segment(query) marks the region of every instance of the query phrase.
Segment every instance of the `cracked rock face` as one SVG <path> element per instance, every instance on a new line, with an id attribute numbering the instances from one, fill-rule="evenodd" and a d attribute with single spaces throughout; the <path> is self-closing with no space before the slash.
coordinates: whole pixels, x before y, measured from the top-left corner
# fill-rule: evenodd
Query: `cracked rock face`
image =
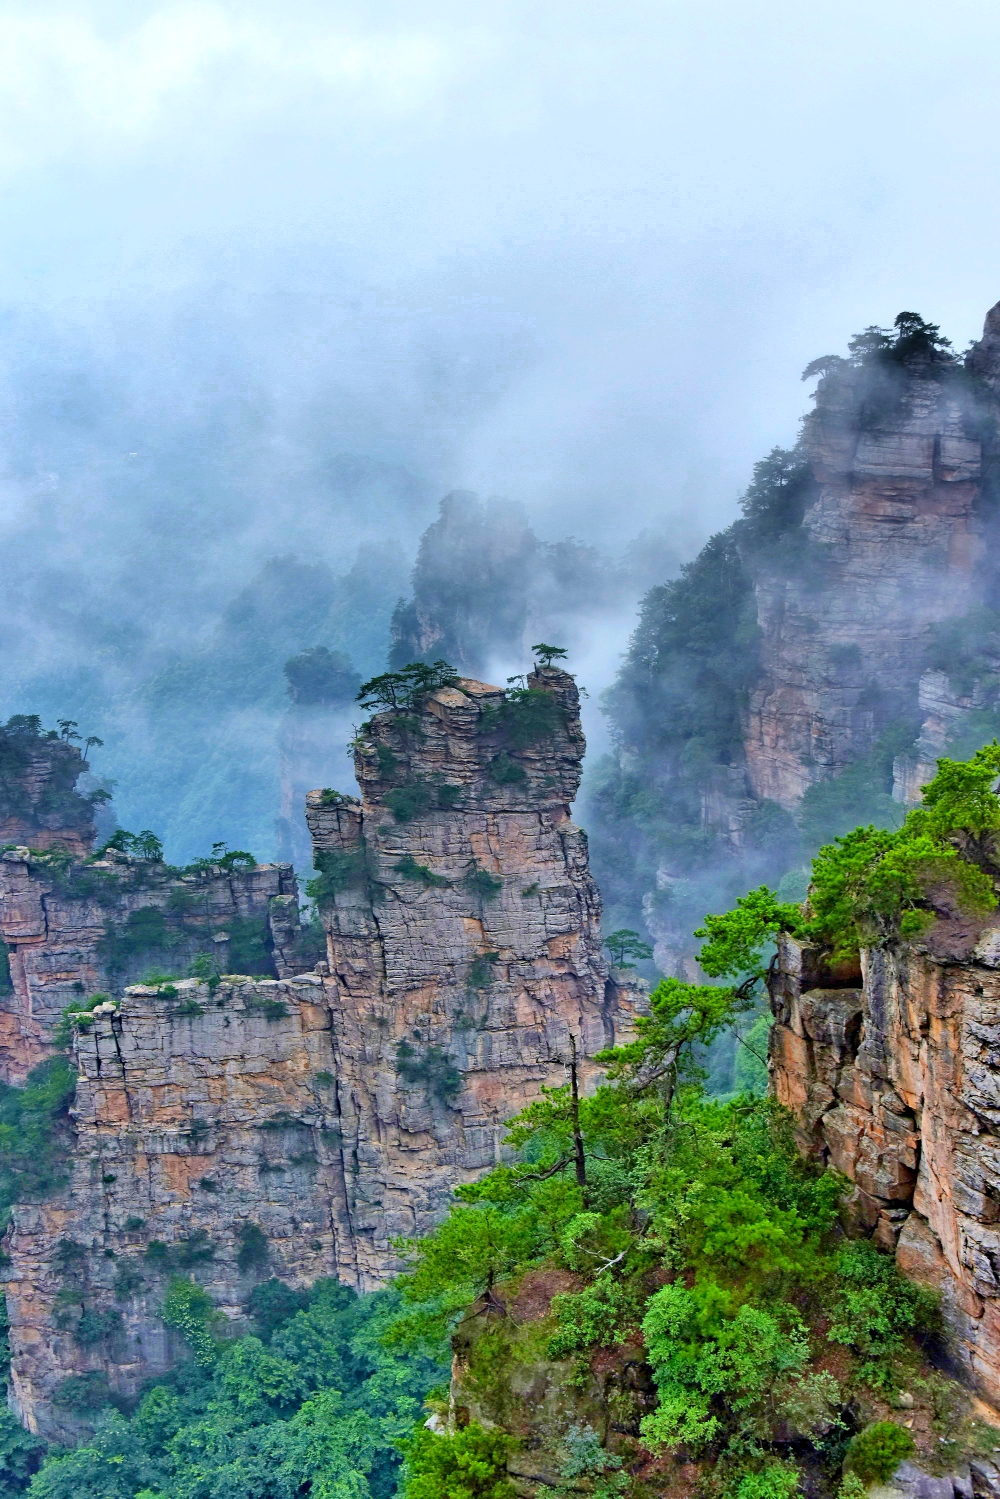
<path id="1" fill-rule="evenodd" d="M 857 414 L 822 400 L 804 426 L 804 443 L 819 494 L 803 518 L 804 554 L 794 567 L 763 565 L 756 583 L 757 618 L 761 633 L 761 680 L 751 694 L 745 730 L 748 779 L 753 794 L 792 809 L 811 784 L 835 774 L 867 751 L 892 713 L 885 706 L 905 691 L 915 695 L 931 625 L 973 607 L 974 568 L 983 544 L 977 510 L 981 481 L 982 449 L 972 416 L 951 387 L 928 374 L 911 376 L 899 405 L 881 414 L 879 427 L 859 430 Z"/>
<path id="2" fill-rule="evenodd" d="M 984 930 L 931 934 L 923 947 L 869 952 L 863 956 L 863 975 L 823 973 L 814 951 L 784 938 L 772 1001 L 771 1066 L 775 1095 L 797 1115 L 803 1147 L 822 1156 L 850 1180 L 849 1212 L 857 1228 L 895 1254 L 903 1272 L 940 1290 L 952 1356 L 987 1400 L 1000 1404 L 1000 968 L 1000 930 L 981 923 Z"/>
<path id="3" fill-rule="evenodd" d="M 360 1286 L 374 1285 L 386 1270 L 391 1236 L 423 1231 L 436 1219 L 456 1181 L 469 1179 L 498 1161 L 505 1120 L 547 1084 L 565 1079 L 572 1035 L 583 1058 L 614 1042 L 633 1015 L 636 991 L 614 982 L 601 951 L 599 894 L 589 872 L 585 834 L 569 819 L 584 747 L 575 683 L 566 673 L 551 668 L 528 678 L 528 687 L 547 705 L 540 734 L 510 714 L 502 690 L 467 680 L 432 694 L 415 720 L 397 712 L 376 716 L 356 746 L 355 763 L 363 801 L 335 803 L 314 791 L 307 800 L 307 816 L 318 855 L 341 873 L 322 916 L 329 935 L 329 963 L 338 1011 L 334 1022 L 338 1100 L 351 1168 L 346 1174 L 356 1262 L 343 1271 Z"/>
<path id="4" fill-rule="evenodd" d="M 59 870 L 20 847 L 0 855 L 0 935 L 10 951 L 11 991 L 0 994 L 0 1078 L 17 1083 L 51 1051 L 53 1033 L 65 1008 L 101 991 L 115 996 L 153 967 L 182 975 L 197 952 L 208 952 L 223 973 L 230 965 L 230 933 L 236 921 L 253 921 L 269 932 L 275 973 L 281 977 L 297 970 L 295 946 L 299 928 L 296 881 L 291 865 L 259 865 L 252 869 L 211 870 L 197 876 L 176 877 L 163 866 L 110 853 L 106 860 Z M 139 940 L 144 931 L 152 943 Z"/>
<path id="5" fill-rule="evenodd" d="M 318 858 L 329 956 L 316 973 L 274 980 L 227 976 L 215 988 L 187 979 L 164 989 L 134 984 L 97 1009 L 73 1041 L 80 1077 L 68 1127 L 69 1181 L 54 1198 L 16 1207 L 7 1241 L 13 1384 L 18 1411 L 32 1428 L 67 1441 L 81 1428 L 59 1399 L 64 1379 L 95 1372 L 125 1395 L 176 1360 L 182 1349 L 158 1315 L 170 1274 L 195 1275 L 233 1330 L 245 1330 L 247 1298 L 258 1280 L 274 1275 L 297 1287 L 332 1274 L 364 1291 L 384 1282 L 400 1263 L 391 1241 L 432 1227 L 453 1189 L 499 1160 L 506 1122 L 546 1086 L 565 1082 L 573 1038 L 588 1079 L 594 1052 L 628 1034 L 641 989 L 613 978 L 601 953 L 599 896 L 589 873 L 585 835 L 569 819 L 584 747 L 575 684 L 565 673 L 549 669 L 529 680 L 535 694 L 521 711 L 498 689 L 467 681 L 435 693 L 414 712 L 376 716 L 356 746 L 361 801 L 313 791 L 306 810 Z M 4 918 L 21 942 L 56 951 L 37 923 L 63 907 L 22 857 L 5 864 Z M 261 871 L 276 954 L 298 928 L 297 904 L 265 866 Z M 24 1027 L 37 991 L 22 987 L 16 1022 Z M 96 1343 L 80 1333 L 103 1315 L 105 1332 Z M 256 1258 L 246 1251 L 248 1230 L 258 1231 Z M 28 1043 L 12 1032 L 11 1054 Z"/>

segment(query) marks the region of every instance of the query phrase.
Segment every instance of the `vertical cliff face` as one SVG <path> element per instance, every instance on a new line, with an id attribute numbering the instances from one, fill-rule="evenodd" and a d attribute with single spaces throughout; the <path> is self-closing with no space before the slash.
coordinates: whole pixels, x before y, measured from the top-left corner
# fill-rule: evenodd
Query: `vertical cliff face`
<path id="1" fill-rule="evenodd" d="M 54 1197 L 16 1207 L 8 1240 L 7 1297 L 16 1406 L 33 1428 L 67 1439 L 80 1428 L 66 1402 L 82 1374 L 128 1394 L 181 1352 L 159 1315 L 170 1275 L 195 1275 L 233 1328 L 245 1327 L 247 1299 L 256 1281 L 274 1274 L 295 1286 L 332 1274 L 362 1290 L 382 1283 L 397 1263 L 391 1240 L 429 1228 L 453 1188 L 498 1160 L 506 1121 L 547 1086 L 563 1082 L 574 1043 L 587 1075 L 593 1053 L 627 1033 L 638 991 L 615 985 L 601 956 L 598 895 L 588 870 L 585 837 L 568 816 L 584 748 L 574 681 L 560 671 L 543 671 L 518 695 L 465 680 L 431 695 L 410 712 L 376 716 L 356 747 L 362 800 L 315 791 L 308 798 L 329 945 L 318 972 L 279 979 L 227 976 L 212 985 L 191 980 L 128 987 L 75 1023 L 74 1053 L 80 1076 L 67 1130 L 68 1184 Z M 57 1011 L 55 973 L 90 973 L 107 909 L 65 899 L 19 850 L 2 866 L 10 883 L 3 919 L 22 922 L 17 1026 L 34 1024 L 43 990 L 49 1016 Z M 168 914 L 177 882 L 128 868 L 117 919 L 137 901 L 182 923 L 196 918 Z M 257 879 L 279 950 L 282 919 L 293 927 L 295 895 L 282 893 L 285 872 L 267 867 L 238 876 Z M 220 912 L 191 935 L 196 943 L 229 915 Z M 224 900 L 214 875 L 202 896 Z M 48 968 L 26 962 L 34 951 L 48 953 Z M 228 899 L 248 899 L 238 880 Z"/>
<path id="2" fill-rule="evenodd" d="M 814 951 L 785 940 L 773 1002 L 776 1019 L 770 1038 L 775 1094 L 798 1116 L 804 1147 L 821 1154 L 853 1183 L 849 1207 L 858 1228 L 895 1253 L 904 1272 L 941 1290 L 952 1355 L 974 1385 L 994 1405 L 1000 1403 L 1000 1088 L 996 1063 L 1000 1044 L 1000 927 L 941 921 L 932 946 L 865 953 L 862 976 L 821 970 Z"/>
<path id="3" fill-rule="evenodd" d="M 114 996 L 151 969 L 184 974 L 196 953 L 206 953 L 221 974 L 237 964 L 249 949 L 256 956 L 255 971 L 284 976 L 305 966 L 297 961 L 299 927 L 296 885 L 291 865 L 261 865 L 251 869 L 213 867 L 182 877 L 162 864 L 129 858 L 110 849 L 104 860 L 73 863 L 18 847 L 0 855 L 0 934 L 10 953 L 11 990 L 0 994 L 0 1078 L 17 1082 L 51 1050 L 53 1034 L 64 1009 L 99 991 Z"/>
<path id="4" fill-rule="evenodd" d="M 761 676 L 749 699 L 745 743 L 749 782 L 754 795 L 792 808 L 810 784 L 836 773 L 869 749 L 880 731 L 915 695 L 932 623 L 968 612 L 974 602 L 976 565 L 981 552 L 982 413 L 959 378 L 926 361 L 900 370 L 895 384 L 875 407 L 859 397 L 859 374 L 826 376 L 814 412 L 804 425 L 803 446 L 819 492 L 802 519 L 802 561 L 795 569 L 764 563 L 755 582 L 757 618 L 761 634 Z"/>
<path id="5" fill-rule="evenodd" d="M 552 1075 L 563 1076 L 573 1038 L 583 1057 L 611 1044 L 632 997 L 615 987 L 601 953 L 599 894 L 589 873 L 585 835 L 570 820 L 569 804 L 578 787 L 583 747 L 575 683 L 562 671 L 546 670 L 528 678 L 529 694 L 511 702 L 501 690 L 466 679 L 430 695 L 418 717 L 392 712 L 374 718 L 355 749 L 361 803 L 311 793 L 306 810 L 320 862 L 332 873 L 325 915 L 338 1008 L 335 1038 L 339 1104 L 353 1166 L 348 1178 L 358 1284 L 371 1284 L 387 1261 L 389 1236 L 429 1227 L 454 1184 L 497 1162 L 504 1121 Z"/>
<path id="6" fill-rule="evenodd" d="M 73 743 L 42 732 L 37 718 L 23 715 L 12 718 L 0 728 L 0 845 L 23 844 L 39 850 L 60 848 L 81 859 L 90 853 L 96 837 L 93 798 L 77 793 L 76 784 L 89 770 L 81 752 Z"/>

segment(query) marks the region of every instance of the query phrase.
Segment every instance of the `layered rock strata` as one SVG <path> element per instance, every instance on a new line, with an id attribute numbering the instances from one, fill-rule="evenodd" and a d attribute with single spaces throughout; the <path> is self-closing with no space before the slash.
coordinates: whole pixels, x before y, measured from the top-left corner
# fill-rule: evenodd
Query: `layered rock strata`
<path id="1" fill-rule="evenodd" d="M 213 988 L 193 981 L 130 987 L 78 1026 L 74 1044 L 80 1079 L 70 1121 L 70 1180 L 59 1196 L 16 1208 L 8 1245 L 13 1387 L 18 1409 L 31 1427 L 64 1437 L 76 1429 L 62 1399 L 66 1380 L 89 1374 L 128 1394 L 180 1352 L 159 1316 L 167 1277 L 195 1274 L 234 1329 L 245 1325 L 247 1298 L 257 1280 L 274 1274 L 295 1286 L 332 1274 L 363 1290 L 383 1282 L 399 1262 L 392 1239 L 431 1227 L 453 1188 L 498 1160 L 506 1121 L 547 1086 L 564 1082 L 574 1045 L 587 1078 L 595 1051 L 628 1033 L 639 991 L 614 981 L 601 954 L 599 897 L 588 870 L 585 835 L 569 819 L 584 749 L 575 684 L 564 672 L 548 671 L 531 678 L 528 698 L 465 680 L 429 696 L 417 711 L 378 715 L 356 746 L 362 800 L 317 791 L 308 798 L 329 954 L 314 974 L 279 980 L 225 978 Z M 271 894 L 272 924 L 292 897 Z"/>
<path id="2" fill-rule="evenodd" d="M 373 1284 L 386 1264 L 390 1236 L 423 1230 L 439 1212 L 456 1180 L 468 1178 L 497 1162 L 505 1119 L 553 1076 L 563 1077 L 573 1041 L 583 1059 L 612 1043 L 635 998 L 613 980 L 601 951 L 599 895 L 588 868 L 586 836 L 569 818 L 584 749 L 575 683 L 566 673 L 552 669 L 529 677 L 530 699 L 511 704 L 500 689 L 465 679 L 428 697 L 417 722 L 405 713 L 382 713 L 371 722 L 357 744 L 355 759 L 361 802 L 312 792 L 306 804 L 319 864 L 338 871 L 323 918 L 329 934 L 329 962 L 336 1000 L 335 1038 L 339 1107 L 357 1162 L 348 1179 L 358 1284 Z M 522 715 L 542 710 L 537 738 Z"/>
<path id="3" fill-rule="evenodd" d="M 751 694 L 744 737 L 749 784 L 753 794 L 792 809 L 810 784 L 835 774 L 870 749 L 881 727 L 903 708 L 906 692 L 914 693 L 924 663 L 930 625 L 967 612 L 974 602 L 976 565 L 983 547 L 981 415 L 962 387 L 931 365 L 907 369 L 897 400 L 880 414 L 858 413 L 849 384 L 835 383 L 804 424 L 803 442 L 817 491 L 802 520 L 801 556 L 792 567 L 777 558 L 760 566 L 755 583 L 757 622 L 761 632 L 761 679 Z"/>
<path id="4" fill-rule="evenodd" d="M 864 953 L 863 975 L 823 970 L 814 951 L 785 939 L 772 998 L 771 1066 L 775 1094 L 798 1118 L 803 1147 L 822 1156 L 852 1182 L 849 1208 L 855 1226 L 895 1253 L 904 1273 L 940 1289 L 952 1358 L 974 1386 L 995 1406 L 1000 1404 L 1000 927 L 943 921 L 927 946 Z"/>
<path id="5" fill-rule="evenodd" d="M 197 874 L 180 875 L 161 864 L 109 852 L 103 860 L 67 865 L 19 846 L 0 855 L 0 936 L 9 950 L 11 989 L 0 993 L 0 1079 L 17 1082 L 51 1050 L 53 1033 L 65 1008 L 98 991 L 116 996 L 152 968 L 171 973 L 185 973 L 194 954 L 206 952 L 220 973 L 229 971 L 233 933 L 257 939 L 261 958 L 277 977 L 296 971 L 299 924 L 296 882 L 291 865 L 259 865 L 251 869 L 209 868 Z"/>
<path id="6" fill-rule="evenodd" d="M 6 726 L 0 726 L 0 846 L 22 844 L 41 850 L 60 848 L 81 859 L 91 852 L 96 837 L 95 802 L 106 799 L 106 793 L 79 794 L 77 783 L 90 772 L 79 747 L 56 736 L 54 730 L 48 736 L 40 731 L 37 718 L 10 719 Z"/>

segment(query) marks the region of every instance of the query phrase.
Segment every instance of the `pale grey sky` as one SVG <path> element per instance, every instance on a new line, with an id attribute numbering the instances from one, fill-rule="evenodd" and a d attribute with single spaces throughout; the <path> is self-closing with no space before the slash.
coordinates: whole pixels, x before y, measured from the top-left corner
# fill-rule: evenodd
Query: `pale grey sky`
<path id="1" fill-rule="evenodd" d="M 620 543 L 647 524 L 675 524 L 690 545 L 731 516 L 754 459 L 793 436 L 807 393 L 797 376 L 814 355 L 841 349 L 852 331 L 914 308 L 964 344 L 1000 293 L 997 97 L 1000 9 L 989 3 L 761 0 L 469 3 L 66 3 L 0 4 L 0 360 L 5 366 L 0 412 L 11 462 L 0 500 L 0 532 L 21 562 L 47 548 L 56 570 L 80 557 L 113 588 L 116 562 L 163 535 L 182 564 L 193 485 L 198 494 L 191 571 L 215 580 L 278 550 L 335 556 L 367 532 L 414 538 L 446 489 L 461 485 L 525 500 L 541 531 Z"/>

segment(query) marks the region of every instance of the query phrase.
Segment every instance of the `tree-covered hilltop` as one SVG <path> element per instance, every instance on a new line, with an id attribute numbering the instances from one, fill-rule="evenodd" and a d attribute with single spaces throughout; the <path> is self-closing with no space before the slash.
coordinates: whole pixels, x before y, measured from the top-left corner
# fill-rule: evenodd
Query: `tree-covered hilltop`
<path id="1" fill-rule="evenodd" d="M 803 1490 L 818 1499 L 859 1499 L 910 1453 L 933 1471 L 994 1448 L 995 1432 L 971 1417 L 966 1393 L 940 1370 L 936 1295 L 908 1281 L 871 1242 L 845 1239 L 839 1220 L 845 1180 L 797 1151 L 791 1117 L 767 1096 L 706 1097 L 698 1055 L 753 1007 L 767 983 L 770 944 L 789 930 L 835 957 L 920 936 L 938 916 L 995 909 L 1000 881 L 1000 743 L 963 762 L 943 760 L 921 803 L 895 832 L 860 827 L 819 851 L 805 904 L 782 901 L 762 886 L 697 930 L 704 984 L 662 980 L 632 1041 L 600 1055 L 607 1080 L 581 1098 L 570 1051 L 567 1085 L 548 1090 L 509 1125 L 505 1162 L 456 1193 L 448 1215 L 430 1236 L 397 1246 L 410 1264 L 392 1289 L 361 1298 L 330 1280 L 299 1292 L 266 1274 L 266 1250 L 246 1234 L 246 1269 L 258 1275 L 247 1304 L 251 1335 L 226 1339 L 193 1255 L 167 1281 L 160 1315 L 188 1346 L 190 1359 L 129 1402 L 113 1395 L 99 1372 L 66 1379 L 56 1401 L 94 1425 L 94 1435 L 69 1452 L 49 1451 L 8 1417 L 0 1425 L 0 1495 L 47 1499 L 355 1499 L 566 1499 L 579 1493 L 636 1499 L 701 1492 L 713 1499 L 787 1499 Z M 58 1137 L 73 1078 L 62 1058 L 0 1099 L 0 1179 L 5 1203 L 44 1196 L 58 1180 Z M 75 1337 L 114 1336 L 79 1319 Z M 73 1245 L 66 1241 L 67 1286 L 71 1286 Z"/>
<path id="2" fill-rule="evenodd" d="M 847 357 L 827 356 L 810 363 L 803 378 L 817 378 L 813 410 L 794 449 L 775 449 L 756 466 L 737 521 L 713 537 L 677 577 L 647 593 L 621 669 L 604 699 L 616 749 L 591 769 L 584 790 L 595 868 L 614 924 L 642 925 L 644 911 L 656 935 L 673 934 L 679 950 L 704 906 L 727 902 L 762 879 L 800 892 L 802 862 L 824 842 L 863 821 L 893 827 L 903 814 L 892 798 L 894 761 L 914 751 L 922 723 L 917 687 L 923 670 L 940 670 L 975 697 L 955 719 L 953 744 L 967 754 L 1000 727 L 1000 657 L 996 621 L 987 609 L 927 629 L 924 652 L 898 690 L 862 692 L 853 764 L 810 786 L 794 813 L 750 791 L 746 780 L 746 740 L 751 696 L 763 677 L 759 598 L 783 578 L 794 578 L 818 599 L 830 582 L 837 544 L 803 524 L 820 491 L 811 454 L 824 444 L 891 427 L 916 387 L 942 391 L 973 436 L 991 431 L 986 389 L 933 325 L 907 311 L 888 329 L 870 327 L 850 341 Z M 856 669 L 857 648 L 825 640 L 819 619 L 802 621 L 816 632 L 805 644 L 815 675 Z M 997 502 L 996 475 L 988 464 L 978 501 L 980 524 L 988 530 Z"/>

